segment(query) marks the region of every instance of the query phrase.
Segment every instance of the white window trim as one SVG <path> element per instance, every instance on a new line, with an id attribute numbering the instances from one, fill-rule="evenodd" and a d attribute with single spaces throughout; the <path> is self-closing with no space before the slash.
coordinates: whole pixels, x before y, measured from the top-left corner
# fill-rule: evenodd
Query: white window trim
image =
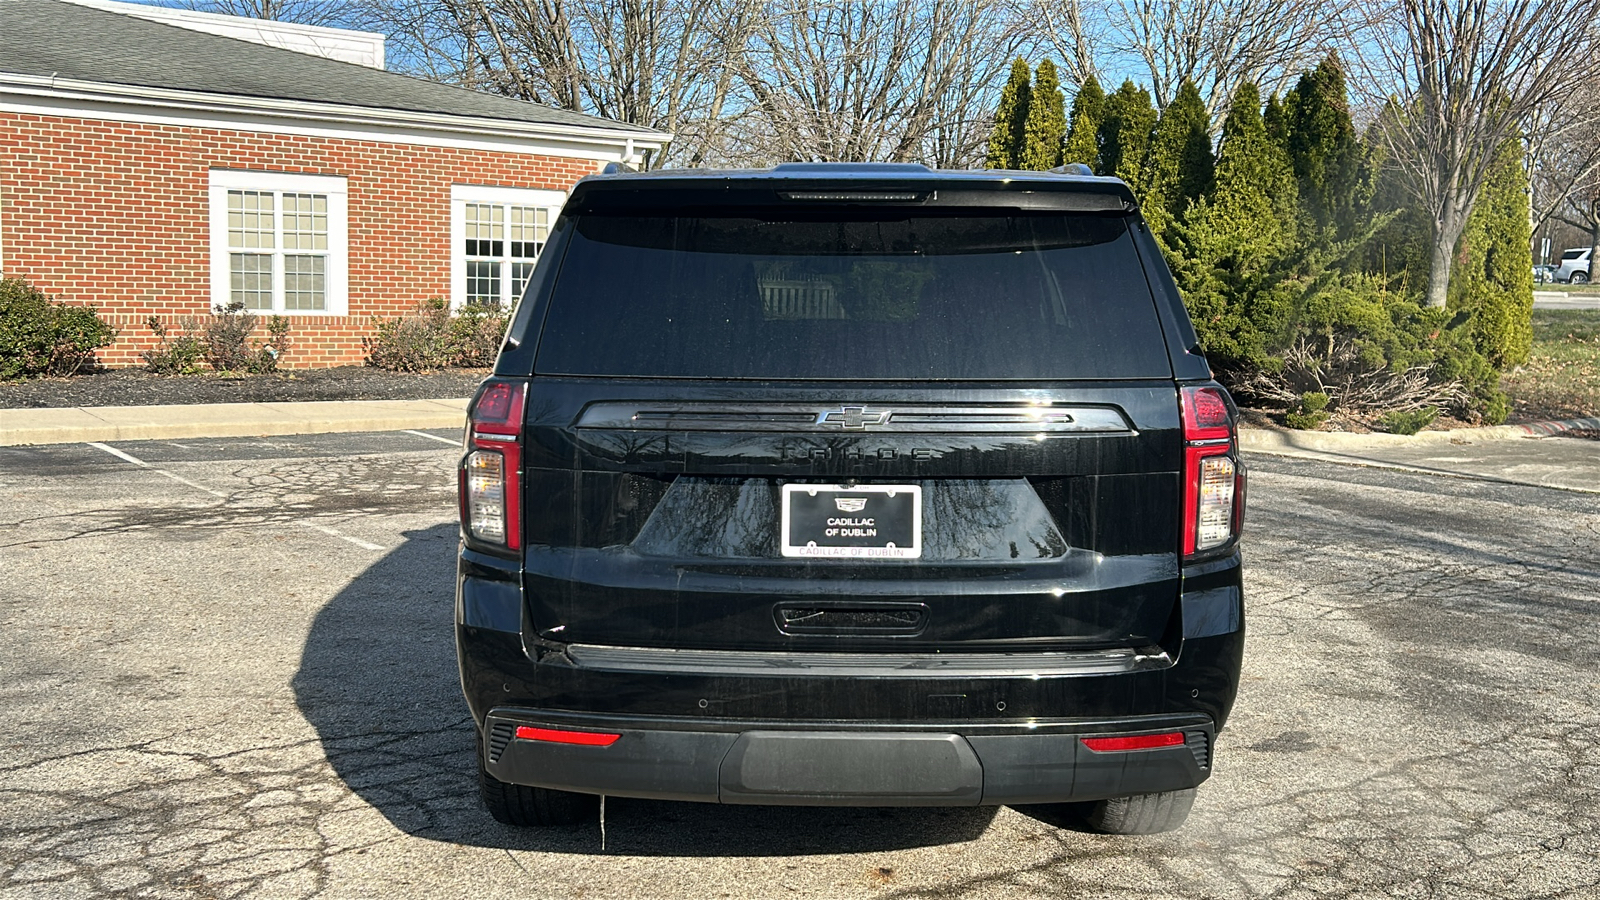
<path id="1" fill-rule="evenodd" d="M 209 171 L 209 214 L 211 297 L 213 306 L 227 306 L 231 299 L 228 236 L 228 191 L 233 190 L 271 191 L 277 193 L 307 193 L 322 194 L 328 197 L 328 243 L 324 278 L 325 310 L 276 309 L 251 311 L 258 315 L 311 316 L 348 316 L 348 190 L 346 177 L 258 171 L 214 169 Z M 284 266 L 274 265 L 273 296 L 275 305 L 281 303 L 284 295 Z M 275 221 L 281 223 L 281 209 L 275 208 Z M 281 257 L 284 248 L 277 246 L 273 252 Z"/>
<path id="2" fill-rule="evenodd" d="M 467 289 L 465 242 L 466 220 L 466 206 L 470 203 L 488 203 L 504 205 L 547 207 L 551 209 L 550 223 L 552 227 L 567 197 L 564 191 L 456 184 L 451 189 L 450 267 L 451 275 L 450 300 L 452 308 L 459 309 L 465 306 Z M 520 298 L 510 297 L 505 306 L 508 311 Z"/>

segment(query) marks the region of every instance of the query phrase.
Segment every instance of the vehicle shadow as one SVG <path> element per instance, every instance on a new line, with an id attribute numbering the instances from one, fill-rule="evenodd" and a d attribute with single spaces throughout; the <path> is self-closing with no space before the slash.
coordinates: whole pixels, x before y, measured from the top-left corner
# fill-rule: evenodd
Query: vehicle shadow
<path id="1" fill-rule="evenodd" d="M 316 614 L 292 686 L 299 711 L 316 730 L 330 765 L 347 786 L 402 832 L 429 839 L 483 847 L 587 854 L 601 850 L 599 823 L 556 829 L 515 829 L 497 825 L 477 800 L 473 727 L 460 691 L 454 648 L 452 607 L 457 528 L 452 523 L 405 533 L 405 541 L 356 578 Z M 958 809 L 749 807 L 607 798 L 606 847 L 612 854 L 677 856 L 764 856 L 851 853 L 961 843 L 977 839 L 994 819 L 996 807 Z"/>

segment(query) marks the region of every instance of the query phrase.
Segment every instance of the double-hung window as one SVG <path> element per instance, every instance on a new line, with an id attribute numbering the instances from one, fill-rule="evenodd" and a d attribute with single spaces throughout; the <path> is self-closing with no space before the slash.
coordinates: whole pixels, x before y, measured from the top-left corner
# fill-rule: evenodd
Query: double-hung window
<path id="1" fill-rule="evenodd" d="M 468 304 L 509 307 L 520 297 L 566 195 L 557 191 L 463 185 L 452 186 L 452 303 L 458 307 Z"/>
<path id="2" fill-rule="evenodd" d="M 342 315 L 348 312 L 347 291 L 348 236 L 346 179 L 342 177 L 213 169 L 210 174 L 210 225 L 212 302 L 216 305 L 240 304 L 247 310 L 272 313 Z"/>

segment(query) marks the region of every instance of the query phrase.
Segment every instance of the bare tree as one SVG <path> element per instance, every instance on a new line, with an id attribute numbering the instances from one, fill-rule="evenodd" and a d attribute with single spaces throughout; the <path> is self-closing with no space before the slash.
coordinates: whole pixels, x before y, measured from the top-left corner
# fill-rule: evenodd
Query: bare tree
<path id="1" fill-rule="evenodd" d="M 1600 257 L 1600 118 L 1594 114 L 1600 107 L 1600 76 L 1596 76 L 1554 105 L 1537 110 L 1528 141 L 1528 154 L 1534 230 L 1538 231 L 1553 219 L 1584 232 L 1592 246 L 1591 259 Z"/>
<path id="2" fill-rule="evenodd" d="M 1539 124 L 1538 110 L 1566 106 L 1567 99 L 1591 79 L 1600 60 L 1593 47 L 1600 25 L 1600 0 L 1524 0 L 1508 3 L 1484 0 L 1359 0 L 1358 6 L 1372 25 L 1358 55 L 1368 86 L 1394 98 L 1392 114 L 1379 117 L 1391 162 L 1399 168 L 1413 197 L 1427 213 L 1430 227 L 1430 262 L 1425 302 L 1438 308 L 1445 305 L 1455 249 L 1499 149 L 1508 141 L 1528 137 Z"/>
<path id="3" fill-rule="evenodd" d="M 1187 78 L 1198 87 L 1217 128 L 1236 89 L 1245 82 L 1255 83 L 1264 95 L 1279 92 L 1291 80 L 1345 42 L 1341 26 L 1349 0 L 1119 0 L 1106 8 L 1108 26 L 1119 51 L 1131 56 L 1145 70 L 1158 108 L 1164 108 L 1173 99 L 1180 84 Z"/>
<path id="4" fill-rule="evenodd" d="M 178 0 L 176 6 L 197 11 L 318 26 L 351 27 L 351 13 L 356 4 L 345 0 Z"/>
<path id="5" fill-rule="evenodd" d="M 356 19 L 362 27 L 387 34 L 386 67 L 431 80 L 481 90 L 489 89 L 476 58 L 469 56 L 466 44 L 458 30 L 456 18 L 437 0 L 358 0 L 360 7 Z"/>
<path id="6" fill-rule="evenodd" d="M 741 75 L 759 122 L 751 139 L 755 153 L 770 160 L 845 161 L 922 161 L 940 165 L 969 165 L 976 161 L 992 113 L 990 92 L 1020 41 L 1014 21 L 999 0 L 883 0 L 864 4 L 847 0 L 775 0 L 752 34 Z"/>
<path id="7" fill-rule="evenodd" d="M 1595 277 L 1594 260 L 1600 259 L 1600 158 L 1600 132 L 1591 121 L 1588 125 L 1557 145 L 1547 159 L 1552 164 L 1550 169 L 1536 170 L 1536 198 L 1548 198 L 1541 224 L 1548 219 L 1553 219 L 1585 233 L 1589 239 L 1591 267 L 1589 274 L 1591 280 Z M 1541 194 L 1537 186 L 1541 176 L 1549 179 L 1545 193 Z"/>
<path id="8" fill-rule="evenodd" d="M 408 4 L 407 28 L 421 41 L 425 68 L 454 74 L 449 80 L 521 99 L 673 132 L 677 137 L 660 162 L 697 165 L 715 158 L 736 82 L 737 58 L 761 8 L 754 0 L 419 0 Z"/>
<path id="9" fill-rule="evenodd" d="M 1102 74 L 1100 60 L 1108 40 L 1108 24 L 1097 3 L 1085 4 L 1083 0 L 1039 0 L 1035 2 L 1019 1 L 1013 13 L 1019 17 L 1019 25 L 1025 23 L 1037 36 L 1038 41 L 1051 49 L 1061 61 L 1060 68 L 1063 73 L 1063 84 L 1083 85 L 1091 76 L 1099 80 Z"/>

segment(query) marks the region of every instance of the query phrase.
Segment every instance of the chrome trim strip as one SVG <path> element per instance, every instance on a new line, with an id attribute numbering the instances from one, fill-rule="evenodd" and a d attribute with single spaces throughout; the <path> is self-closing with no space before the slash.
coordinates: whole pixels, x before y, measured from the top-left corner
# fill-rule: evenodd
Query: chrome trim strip
<path id="1" fill-rule="evenodd" d="M 1055 433 L 1132 433 L 1135 429 L 1120 410 L 1107 406 L 1069 406 L 1017 404 L 932 406 L 899 404 L 822 406 L 818 404 L 752 404 L 678 403 L 643 406 L 635 403 L 601 402 L 587 406 L 576 423 L 576 428 L 620 430 L 772 432 L 977 433 L 1020 434 Z"/>
<path id="2" fill-rule="evenodd" d="M 573 644 L 566 646 L 566 654 L 578 668 L 639 673 L 787 677 L 838 676 L 956 678 L 1075 676 L 1102 676 L 1169 668 L 1175 663 L 1159 646 L 1074 652 L 1002 653 L 869 653 L 727 651 L 659 648 L 632 648 L 598 645 Z"/>

